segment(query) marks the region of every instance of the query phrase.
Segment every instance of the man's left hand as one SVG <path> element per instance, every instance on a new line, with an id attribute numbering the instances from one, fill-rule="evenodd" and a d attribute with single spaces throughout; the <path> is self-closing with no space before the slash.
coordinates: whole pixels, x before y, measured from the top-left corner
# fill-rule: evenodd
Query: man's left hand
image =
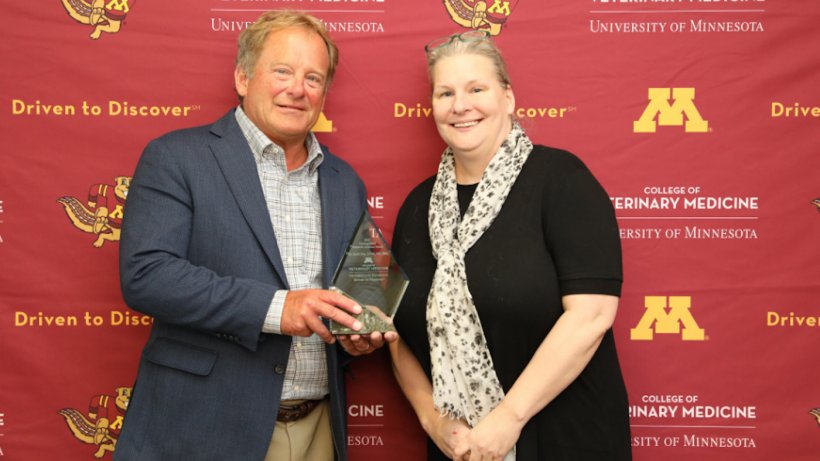
<path id="1" fill-rule="evenodd" d="M 383 334 L 379 332 L 373 332 L 368 335 L 341 335 L 337 337 L 339 342 L 347 353 L 353 356 L 359 356 L 368 354 L 382 347 L 387 341 L 388 343 L 395 342 L 398 338 L 397 332 L 387 332 Z"/>

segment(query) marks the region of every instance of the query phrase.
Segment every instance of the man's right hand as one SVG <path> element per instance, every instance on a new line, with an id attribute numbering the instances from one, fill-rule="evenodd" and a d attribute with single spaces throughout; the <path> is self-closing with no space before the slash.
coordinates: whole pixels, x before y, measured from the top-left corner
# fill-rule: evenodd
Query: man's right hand
<path id="1" fill-rule="evenodd" d="M 330 332 L 322 321 L 322 318 L 332 320 L 356 331 L 362 328 L 362 323 L 347 313 L 359 314 L 363 310 L 355 301 L 334 291 L 318 289 L 288 290 L 284 303 L 280 328 L 283 334 L 294 336 L 309 336 L 315 332 L 324 341 L 329 344 L 335 343 L 336 338 Z"/>

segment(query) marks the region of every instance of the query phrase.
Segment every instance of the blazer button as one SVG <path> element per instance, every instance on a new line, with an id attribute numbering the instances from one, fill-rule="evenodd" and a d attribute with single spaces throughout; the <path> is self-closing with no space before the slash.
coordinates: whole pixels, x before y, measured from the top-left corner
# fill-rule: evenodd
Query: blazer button
<path id="1" fill-rule="evenodd" d="M 285 373 L 285 367 L 282 365 L 279 364 L 274 367 L 275 374 L 280 374 L 280 375 Z"/>

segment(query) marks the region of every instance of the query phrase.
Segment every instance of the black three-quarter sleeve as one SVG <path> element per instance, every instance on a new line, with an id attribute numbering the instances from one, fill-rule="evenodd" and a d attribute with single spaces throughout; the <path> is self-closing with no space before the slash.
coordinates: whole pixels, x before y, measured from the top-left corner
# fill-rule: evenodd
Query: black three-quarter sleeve
<path id="1" fill-rule="evenodd" d="M 622 277 L 621 249 L 617 222 L 612 205 L 607 193 L 593 175 L 579 159 L 575 158 L 576 164 L 550 193 L 550 197 L 545 198 L 545 239 L 554 259 L 562 296 L 572 294 L 605 294 L 620 296 Z"/>

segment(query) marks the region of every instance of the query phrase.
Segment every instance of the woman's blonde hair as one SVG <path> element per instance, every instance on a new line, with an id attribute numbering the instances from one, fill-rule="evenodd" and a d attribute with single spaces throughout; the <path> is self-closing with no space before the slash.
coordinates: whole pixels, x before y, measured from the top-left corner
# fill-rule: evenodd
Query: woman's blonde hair
<path id="1" fill-rule="evenodd" d="M 497 78 L 502 85 L 506 87 L 511 85 L 509 76 L 505 62 L 499 49 L 488 34 L 475 34 L 476 31 L 470 31 L 463 34 L 454 34 L 449 37 L 449 41 L 445 39 L 444 44 L 430 48 L 426 48 L 428 79 L 433 86 L 433 69 L 439 60 L 448 57 L 469 54 L 484 56 L 490 59 L 496 71 Z M 461 38 L 465 34 L 470 34 L 470 38 Z"/>

